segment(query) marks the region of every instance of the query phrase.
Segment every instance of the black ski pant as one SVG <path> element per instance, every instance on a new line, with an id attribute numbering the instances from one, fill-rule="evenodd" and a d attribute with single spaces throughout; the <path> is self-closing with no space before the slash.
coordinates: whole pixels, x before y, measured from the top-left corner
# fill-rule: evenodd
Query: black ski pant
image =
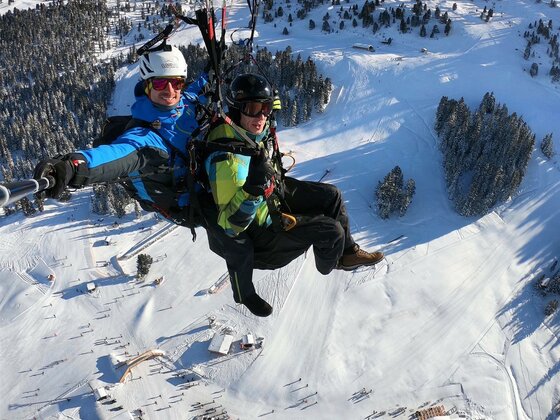
<path id="1" fill-rule="evenodd" d="M 315 263 L 319 272 L 326 275 L 335 268 L 345 249 L 352 247 L 355 243 L 350 235 L 348 218 L 340 190 L 333 185 L 316 182 L 302 181 L 286 176 L 284 201 L 286 207 L 282 210 L 297 217 L 299 223 L 289 231 L 274 232 L 271 227 L 258 226 L 253 222 L 247 230 L 236 237 L 229 237 L 217 223 L 217 211 L 213 202 L 206 202 L 203 206 L 210 249 L 225 259 L 232 284 L 234 300 L 242 304 L 244 297 L 255 293 L 252 277 L 253 269 L 276 269 L 284 266 L 307 251 L 310 246 L 314 247 Z"/>

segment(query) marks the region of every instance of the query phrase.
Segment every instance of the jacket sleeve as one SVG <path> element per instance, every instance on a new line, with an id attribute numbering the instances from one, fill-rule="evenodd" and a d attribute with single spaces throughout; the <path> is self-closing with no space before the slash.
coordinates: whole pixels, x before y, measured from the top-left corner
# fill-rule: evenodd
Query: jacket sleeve
<path id="1" fill-rule="evenodd" d="M 85 163 L 79 172 L 81 186 L 104 182 L 112 181 L 120 177 L 124 177 L 142 169 L 149 165 L 157 166 L 167 162 L 169 155 L 167 148 L 160 137 L 148 129 L 137 127 L 126 132 L 110 145 L 103 145 L 95 148 L 77 151 L 84 157 Z M 70 184 L 76 184 L 77 180 L 73 180 Z"/>
<path id="2" fill-rule="evenodd" d="M 205 163 L 210 185 L 214 200 L 219 210 L 218 223 L 229 236 L 236 236 L 247 228 L 265 206 L 261 206 L 263 200 L 263 196 L 255 197 L 250 195 L 242 189 L 248 172 L 249 157 L 225 152 L 213 152 L 207 159 Z"/>
<path id="3" fill-rule="evenodd" d="M 207 101 L 207 97 L 203 96 L 207 92 L 208 84 L 208 76 L 206 73 L 202 73 L 196 80 L 189 85 L 187 87 L 183 92 L 183 96 L 188 100 L 193 103 L 200 102 L 204 105 Z"/>

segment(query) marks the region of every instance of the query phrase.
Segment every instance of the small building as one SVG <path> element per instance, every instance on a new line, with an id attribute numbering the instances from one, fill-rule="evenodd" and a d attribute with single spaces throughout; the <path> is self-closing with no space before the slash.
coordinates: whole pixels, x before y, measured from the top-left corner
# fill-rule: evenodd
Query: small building
<path id="1" fill-rule="evenodd" d="M 231 345 L 233 341 L 233 336 L 229 334 L 223 334 L 215 333 L 212 339 L 208 348 L 209 351 L 215 353 L 223 355 L 228 355 Z"/>
<path id="2" fill-rule="evenodd" d="M 108 398 L 109 396 L 106 389 L 103 387 L 99 387 L 93 391 L 96 401 L 101 401 Z"/>
<path id="3" fill-rule="evenodd" d="M 354 45 L 353 43 L 353 48 L 361 49 L 366 50 L 372 52 L 376 51 L 375 50 L 373 46 L 369 44 L 355 43 Z"/>
<path id="4" fill-rule="evenodd" d="M 96 286 L 94 282 L 90 282 L 86 284 L 86 288 L 88 293 L 91 293 L 95 291 L 96 290 Z"/>
<path id="5" fill-rule="evenodd" d="M 245 350 L 253 348 L 255 344 L 255 340 L 253 335 L 251 334 L 247 334 L 242 337 L 241 346 L 240 344 L 241 348 Z"/>
<path id="6" fill-rule="evenodd" d="M 100 385 L 97 381 L 93 380 L 88 383 L 94 395 L 96 401 L 101 401 L 106 399 L 110 396 L 109 395 L 106 388 Z"/>
<path id="7" fill-rule="evenodd" d="M 55 279 L 55 275 L 54 274 L 50 274 L 47 276 L 47 280 L 52 281 L 56 280 Z"/>

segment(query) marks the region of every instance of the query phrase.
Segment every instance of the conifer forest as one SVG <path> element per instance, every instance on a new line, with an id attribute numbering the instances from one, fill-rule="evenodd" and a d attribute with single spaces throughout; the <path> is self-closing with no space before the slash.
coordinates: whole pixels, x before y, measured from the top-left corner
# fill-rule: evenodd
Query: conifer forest
<path id="1" fill-rule="evenodd" d="M 133 63 L 136 59 L 135 46 L 131 45 L 127 54 L 120 54 L 101 60 L 100 56 L 115 47 L 125 45 L 124 36 L 131 31 L 139 32 L 134 41 L 148 40 L 123 12 L 140 6 L 145 28 L 154 36 L 164 28 L 171 16 L 165 5 L 151 2 L 141 3 L 118 3 L 118 11 L 108 7 L 106 1 L 72 0 L 67 2 L 58 1 L 40 4 L 34 9 L 10 11 L 0 17 L 0 93 L 3 99 L 0 114 L 0 159 L 2 181 L 30 178 L 38 160 L 90 147 L 94 139 L 100 134 L 115 85 L 114 74 L 119 67 Z M 283 104 L 278 120 L 286 126 L 293 126 L 310 119 L 314 112 L 321 112 L 327 104 L 332 87 L 330 80 L 319 74 L 312 60 L 293 56 L 289 46 L 285 51 L 271 52 L 264 49 L 257 51 L 256 58 L 259 68 L 266 69 L 266 75 L 280 94 Z M 94 187 L 92 205 L 94 212 L 124 214 L 124 207 L 132 201 L 115 185 Z M 189 76 L 195 78 L 204 67 L 208 59 L 206 51 L 200 46 L 181 47 L 189 65 Z M 7 209 L 6 214 L 21 209 L 28 215 L 35 211 L 32 203 L 25 199 Z M 234 45 L 226 51 L 226 58 L 231 63 L 239 61 L 243 57 L 244 51 Z M 238 72 L 256 70 L 243 63 L 227 76 L 230 80 Z M 43 204 L 35 202 L 35 206 L 41 210 Z"/>

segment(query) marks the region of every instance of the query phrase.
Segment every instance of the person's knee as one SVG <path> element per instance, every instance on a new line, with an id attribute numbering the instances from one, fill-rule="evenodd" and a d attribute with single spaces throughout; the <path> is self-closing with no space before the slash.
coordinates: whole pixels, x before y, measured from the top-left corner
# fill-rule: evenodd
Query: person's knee
<path id="1" fill-rule="evenodd" d="M 333 202 L 337 202 L 342 200 L 342 193 L 340 189 L 334 185 L 330 184 L 324 184 L 325 186 L 325 190 L 326 194 L 330 197 Z"/>
<path id="2" fill-rule="evenodd" d="M 335 238 L 344 242 L 345 236 L 345 231 L 342 225 L 339 221 L 333 220 L 332 228 L 332 232 L 333 238 Z"/>
<path id="3" fill-rule="evenodd" d="M 333 256 L 343 252 L 345 239 L 345 232 L 341 224 L 336 220 L 329 218 L 325 218 L 321 228 L 317 230 L 318 234 L 317 239 L 314 243 L 315 251 L 325 255 Z"/>

